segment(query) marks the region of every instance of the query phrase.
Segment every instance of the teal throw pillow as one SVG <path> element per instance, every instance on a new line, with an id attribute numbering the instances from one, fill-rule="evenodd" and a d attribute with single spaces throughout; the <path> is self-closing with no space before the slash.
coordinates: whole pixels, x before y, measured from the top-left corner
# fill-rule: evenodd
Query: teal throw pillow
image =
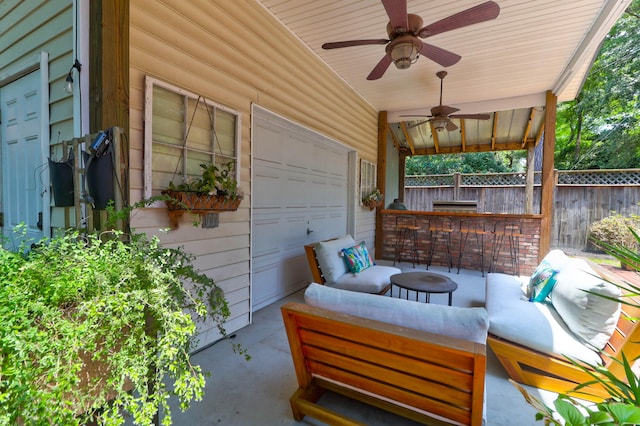
<path id="1" fill-rule="evenodd" d="M 529 287 L 531 292 L 529 300 L 533 302 L 545 302 L 557 282 L 556 276 L 558 271 L 549 266 L 540 265 L 536 270 L 530 280 Z"/>
<path id="2" fill-rule="evenodd" d="M 358 273 L 364 270 L 373 265 L 373 262 L 369 254 L 364 241 L 354 246 L 342 250 L 342 251 L 347 267 L 351 273 Z"/>

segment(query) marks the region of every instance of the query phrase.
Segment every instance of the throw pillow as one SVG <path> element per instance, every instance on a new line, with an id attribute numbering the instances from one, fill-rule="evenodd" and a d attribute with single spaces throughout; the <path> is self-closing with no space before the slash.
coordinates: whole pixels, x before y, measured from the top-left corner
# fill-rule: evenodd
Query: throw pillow
<path id="1" fill-rule="evenodd" d="M 542 271 L 550 268 L 555 271 L 559 271 L 567 263 L 569 259 L 563 251 L 558 249 L 556 249 L 549 252 L 542 260 L 534 272 L 527 287 L 526 294 L 527 298 L 531 301 L 533 301 L 534 295 L 534 284 L 542 284 L 540 290 L 544 289 L 547 282 L 543 283 L 533 280 Z M 535 300 L 540 302 L 544 301 L 548 294 L 547 290 L 544 296 L 542 296 L 540 300 Z M 550 283 L 549 292 L 553 287 L 554 283 Z M 544 275 L 548 275 L 548 273 Z"/>
<path id="2" fill-rule="evenodd" d="M 349 248 L 341 249 L 344 256 L 344 259 L 350 272 L 354 273 L 358 273 L 374 264 L 368 252 L 365 242 L 364 241 L 359 244 Z"/>
<path id="3" fill-rule="evenodd" d="M 536 270 L 531 278 L 529 286 L 531 292 L 529 300 L 533 302 L 545 302 L 556 283 L 555 275 L 559 272 L 549 266 L 540 265 Z"/>
<path id="4" fill-rule="evenodd" d="M 316 243 L 314 247 L 319 266 L 325 279 L 328 284 L 333 284 L 343 275 L 348 272 L 344 259 L 343 261 L 341 250 L 344 248 L 353 246 L 355 243 L 354 239 L 349 235 L 345 235 L 345 236 L 331 240 Z"/>
<path id="5" fill-rule="evenodd" d="M 598 349 L 602 349 L 608 341 L 614 331 L 620 315 L 621 303 L 599 296 L 618 298 L 621 294 L 620 288 L 603 280 L 583 259 L 570 259 L 569 263 L 558 273 L 556 285 L 550 295 L 553 306 L 567 326 L 580 340 Z"/>

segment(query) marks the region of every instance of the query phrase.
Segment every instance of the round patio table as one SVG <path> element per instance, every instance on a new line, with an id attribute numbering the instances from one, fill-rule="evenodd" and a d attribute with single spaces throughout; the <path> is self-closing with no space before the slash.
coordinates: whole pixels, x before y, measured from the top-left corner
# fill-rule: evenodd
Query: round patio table
<path id="1" fill-rule="evenodd" d="M 390 276 L 390 283 L 399 287 L 399 298 L 402 294 L 402 289 L 407 290 L 407 299 L 409 299 L 409 291 L 414 291 L 416 294 L 416 302 L 420 292 L 425 293 L 426 302 L 430 303 L 430 293 L 449 293 L 448 305 L 452 306 L 452 294 L 458 287 L 457 283 L 444 275 L 431 272 L 406 272 Z M 393 295 L 393 285 L 391 289 L 391 296 Z"/>

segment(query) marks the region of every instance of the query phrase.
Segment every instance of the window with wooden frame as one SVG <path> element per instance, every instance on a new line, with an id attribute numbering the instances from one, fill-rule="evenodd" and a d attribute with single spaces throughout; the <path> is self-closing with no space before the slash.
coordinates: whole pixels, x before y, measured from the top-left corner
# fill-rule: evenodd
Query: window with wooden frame
<path id="1" fill-rule="evenodd" d="M 372 193 L 377 187 L 377 167 L 374 163 L 364 160 L 360 160 L 360 205 L 363 205 L 363 199 Z"/>
<path id="2" fill-rule="evenodd" d="M 144 196 L 148 198 L 158 194 L 172 182 L 176 185 L 201 176 L 201 164 L 214 164 L 220 168 L 232 162 L 237 182 L 239 182 L 240 113 L 203 97 L 154 78 L 147 77 L 145 87 L 145 135 L 144 158 Z"/>

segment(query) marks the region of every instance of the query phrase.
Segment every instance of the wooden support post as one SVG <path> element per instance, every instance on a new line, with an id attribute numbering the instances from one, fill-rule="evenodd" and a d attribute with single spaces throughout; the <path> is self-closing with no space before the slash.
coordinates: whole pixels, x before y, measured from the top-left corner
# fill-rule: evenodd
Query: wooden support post
<path id="1" fill-rule="evenodd" d="M 539 261 L 547 254 L 550 248 L 553 213 L 553 208 L 555 185 L 554 162 L 555 137 L 556 125 L 556 112 L 557 96 L 550 91 L 547 91 L 546 99 L 545 116 L 544 127 L 545 125 L 542 169 L 541 192 L 541 215 L 542 215 L 540 232 Z"/>
<path id="2" fill-rule="evenodd" d="M 388 122 L 388 116 L 386 111 L 380 111 L 378 115 L 378 141 L 377 164 L 377 185 L 382 194 L 386 194 L 386 170 Z M 376 257 L 381 256 L 382 252 L 382 218 L 380 212 L 383 209 L 376 209 L 375 240 L 375 249 Z M 385 198 L 385 207 L 388 201 Z"/>
<path id="3" fill-rule="evenodd" d="M 525 197 L 525 214 L 533 214 L 533 205 L 535 166 L 535 144 L 531 143 L 527 143 L 527 159 Z"/>

